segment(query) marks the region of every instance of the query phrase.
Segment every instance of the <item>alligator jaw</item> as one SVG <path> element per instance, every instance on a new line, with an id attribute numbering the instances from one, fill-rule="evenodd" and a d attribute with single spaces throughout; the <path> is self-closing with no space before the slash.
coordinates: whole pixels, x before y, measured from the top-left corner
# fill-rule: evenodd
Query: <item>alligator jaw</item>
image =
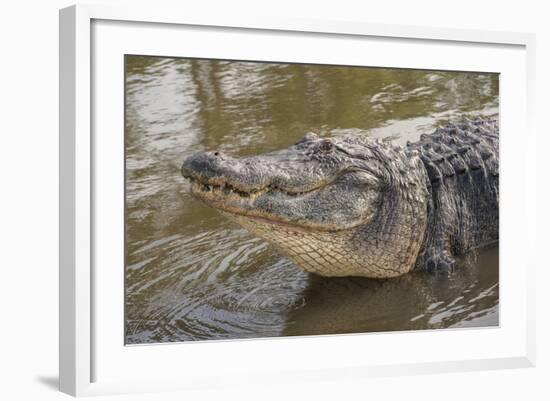
<path id="1" fill-rule="evenodd" d="M 215 184 L 201 181 L 187 177 L 191 182 L 191 191 L 194 196 L 200 200 L 213 207 L 235 213 L 239 211 L 242 212 L 252 207 L 256 198 L 268 191 L 268 187 L 249 192 L 243 191 L 227 183 L 223 183 Z"/>
<path id="2" fill-rule="evenodd" d="M 256 220 L 265 224 L 269 224 L 279 226 L 283 226 L 296 231 L 326 231 L 331 232 L 351 228 L 347 227 L 339 229 L 328 227 L 301 224 L 295 221 L 288 221 L 273 214 L 258 210 L 255 206 L 255 202 L 264 195 L 268 194 L 286 198 L 289 200 L 296 200 L 316 193 L 324 188 L 325 186 L 302 192 L 290 192 L 274 187 L 269 186 L 248 192 L 238 189 L 230 184 L 226 183 L 213 184 L 187 176 L 191 183 L 191 192 L 195 198 L 218 210 L 228 217 L 241 221 L 245 218 Z"/>

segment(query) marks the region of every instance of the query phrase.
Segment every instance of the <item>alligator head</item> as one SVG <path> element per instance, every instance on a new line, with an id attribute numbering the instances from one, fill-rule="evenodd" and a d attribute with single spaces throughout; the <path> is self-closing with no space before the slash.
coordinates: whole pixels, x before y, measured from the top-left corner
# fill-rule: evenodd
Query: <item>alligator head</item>
<path id="1" fill-rule="evenodd" d="M 414 267 L 425 237 L 428 218 L 428 196 L 426 171 L 416 151 L 406 151 L 389 143 L 356 136 L 348 136 L 325 139 L 308 133 L 303 139 L 286 149 L 252 157 L 235 158 L 217 151 L 196 154 L 183 161 L 182 174 L 192 182 L 191 190 L 195 197 L 234 220 L 250 231 L 275 244 L 304 270 L 326 276 L 394 277 L 410 271 Z"/>

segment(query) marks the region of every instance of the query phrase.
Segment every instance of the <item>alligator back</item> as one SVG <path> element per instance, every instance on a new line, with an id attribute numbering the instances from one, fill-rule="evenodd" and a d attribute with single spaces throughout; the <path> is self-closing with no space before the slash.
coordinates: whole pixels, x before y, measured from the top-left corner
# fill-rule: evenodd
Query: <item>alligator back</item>
<path id="1" fill-rule="evenodd" d="M 431 269 L 451 266 L 454 262 L 453 256 L 498 240 L 499 223 L 499 129 L 497 120 L 481 119 L 473 121 L 467 120 L 440 128 L 430 135 L 422 135 L 418 142 L 407 144 L 408 149 L 418 151 L 427 171 L 429 181 L 427 185 L 431 195 L 429 206 L 429 219 L 424 248 L 416 265 Z"/>

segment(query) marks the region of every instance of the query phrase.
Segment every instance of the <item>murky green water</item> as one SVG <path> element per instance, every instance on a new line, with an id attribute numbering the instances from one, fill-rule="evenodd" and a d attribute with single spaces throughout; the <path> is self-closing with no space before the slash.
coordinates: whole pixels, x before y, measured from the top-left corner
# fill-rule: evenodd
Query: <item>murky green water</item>
<path id="1" fill-rule="evenodd" d="M 323 278 L 302 272 L 267 243 L 235 225 L 190 196 L 188 184 L 179 173 L 182 160 L 196 151 L 215 148 L 236 155 L 255 154 L 289 146 L 310 130 L 324 136 L 354 133 L 378 137 L 393 136 L 398 143 L 414 140 L 450 119 L 464 114 L 496 116 L 498 112 L 498 75 L 426 71 L 210 61 L 129 56 L 126 60 L 126 180 L 127 234 L 126 298 L 126 343 L 140 343 L 298 335 L 346 333 L 498 325 L 498 245 L 467 255 L 453 272 L 434 274 L 419 272 L 388 281 L 351 278 Z"/>

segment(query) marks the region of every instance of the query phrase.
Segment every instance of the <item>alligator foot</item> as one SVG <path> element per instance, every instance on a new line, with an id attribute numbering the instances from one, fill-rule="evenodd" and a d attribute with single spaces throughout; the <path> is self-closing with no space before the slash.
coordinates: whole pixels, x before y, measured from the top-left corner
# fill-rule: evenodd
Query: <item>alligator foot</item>
<path id="1" fill-rule="evenodd" d="M 456 263 L 454 258 L 448 254 L 439 252 L 435 252 L 428 256 L 426 260 L 426 270 L 430 272 L 441 271 L 449 271 L 453 270 Z"/>

